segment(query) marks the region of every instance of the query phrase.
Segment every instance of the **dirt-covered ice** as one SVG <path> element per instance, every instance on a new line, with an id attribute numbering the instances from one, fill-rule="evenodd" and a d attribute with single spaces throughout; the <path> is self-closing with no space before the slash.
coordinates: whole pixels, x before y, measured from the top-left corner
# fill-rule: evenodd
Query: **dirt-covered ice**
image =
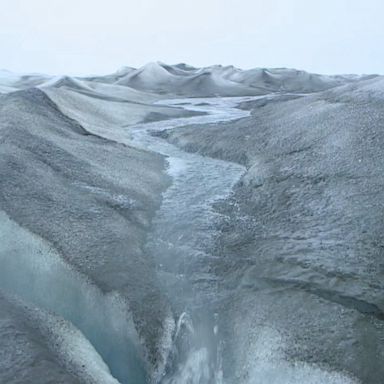
<path id="1" fill-rule="evenodd" d="M 242 105 L 253 112 L 251 116 L 234 123 L 200 126 L 196 125 L 164 132 L 160 136 L 186 150 L 240 163 L 247 167 L 247 172 L 235 188 L 231 198 L 216 205 L 216 210 L 227 218 L 220 225 L 221 234 L 217 239 L 211 269 L 221 284 L 220 292 L 226 296 L 219 305 L 222 320 L 221 327 L 225 335 L 224 376 L 232 377 L 235 382 L 243 382 L 253 368 L 262 382 L 287 382 L 288 368 L 275 357 L 274 349 L 287 361 L 324 365 L 336 370 L 350 372 L 364 383 L 381 383 L 383 375 L 384 304 L 382 231 L 383 227 L 383 123 L 384 119 L 383 78 L 379 78 L 337 88 L 311 96 L 266 98 Z M 266 326 L 276 336 L 268 339 L 270 332 L 260 341 Z M 264 356 L 269 365 L 261 365 L 258 356 Z M 268 344 L 273 344 L 274 348 L 270 354 L 265 351 Z M 299 373 L 292 382 L 301 382 Z M 333 382 L 323 378 L 318 382 Z M 282 340 L 277 346 L 275 339 Z"/>

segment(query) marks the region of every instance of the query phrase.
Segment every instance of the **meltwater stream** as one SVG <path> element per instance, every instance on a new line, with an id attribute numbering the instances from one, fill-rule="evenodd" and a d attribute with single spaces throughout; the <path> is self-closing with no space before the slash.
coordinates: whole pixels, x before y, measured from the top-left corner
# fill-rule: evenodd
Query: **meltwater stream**
<path id="1" fill-rule="evenodd" d="M 168 105 L 181 105 L 189 110 L 207 112 L 207 115 L 159 122 L 133 127 L 133 145 L 166 155 L 169 163 L 168 173 L 172 176 L 172 184 L 163 195 L 162 205 L 153 222 L 153 231 L 148 242 L 147 249 L 157 263 L 158 274 L 178 318 L 177 327 L 166 373 L 162 381 L 165 384 L 205 384 L 221 382 L 221 343 L 218 337 L 217 315 L 209 306 L 215 295 L 215 282 L 208 269 L 210 254 L 205 252 L 212 248 L 216 233 L 215 224 L 220 217 L 212 208 L 214 202 L 229 195 L 234 185 L 245 171 L 244 167 L 237 164 L 187 153 L 151 134 L 151 132 L 172 129 L 188 124 L 204 124 L 237 119 L 247 116 L 250 112 L 237 109 L 236 105 L 251 98 L 239 98 L 187 99 L 162 102 Z"/>

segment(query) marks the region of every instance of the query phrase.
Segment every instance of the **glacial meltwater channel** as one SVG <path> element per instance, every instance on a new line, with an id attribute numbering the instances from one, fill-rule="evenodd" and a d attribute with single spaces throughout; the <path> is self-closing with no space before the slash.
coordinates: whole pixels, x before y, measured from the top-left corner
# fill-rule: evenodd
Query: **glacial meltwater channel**
<path id="1" fill-rule="evenodd" d="M 249 112 L 235 108 L 238 104 L 251 98 L 239 98 L 185 99 L 162 102 L 168 105 L 181 105 L 190 110 L 209 113 L 206 115 L 183 119 L 170 120 L 133 127 L 133 141 L 135 145 L 167 156 L 169 165 L 168 172 L 172 178 L 172 184 L 163 195 L 162 205 L 153 222 L 153 230 L 147 245 L 147 250 L 156 261 L 159 276 L 178 318 L 174 342 L 169 353 L 169 363 L 162 383 L 167 384 L 204 384 L 221 382 L 221 344 L 218 334 L 217 315 L 209 306 L 214 299 L 216 282 L 207 269 L 211 256 L 208 251 L 212 248 L 216 232 L 216 222 L 221 218 L 213 209 L 213 202 L 229 196 L 234 185 L 246 170 L 240 165 L 185 152 L 164 140 L 159 139 L 153 131 L 160 131 L 190 124 L 204 124 L 237 119 L 247 116 Z"/>

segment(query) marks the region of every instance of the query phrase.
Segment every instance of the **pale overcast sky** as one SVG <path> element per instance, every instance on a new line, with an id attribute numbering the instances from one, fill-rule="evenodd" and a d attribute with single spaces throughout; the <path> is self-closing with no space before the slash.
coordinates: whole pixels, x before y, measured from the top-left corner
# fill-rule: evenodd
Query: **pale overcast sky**
<path id="1" fill-rule="evenodd" d="M 171 64 L 186 62 L 196 66 L 215 64 L 232 64 L 241 68 L 262 67 L 292 67 L 322 73 L 384 73 L 384 0 L 142 0 L 0 0 L 0 68 L 21 72 L 40 72 L 56 74 L 74 74 L 109 73 L 125 65 L 137 67 L 151 61 L 163 61 Z"/>

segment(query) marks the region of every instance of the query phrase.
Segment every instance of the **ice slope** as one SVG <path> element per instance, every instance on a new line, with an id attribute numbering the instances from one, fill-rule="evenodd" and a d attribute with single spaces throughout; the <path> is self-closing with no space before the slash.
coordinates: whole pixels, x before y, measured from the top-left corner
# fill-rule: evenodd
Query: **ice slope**
<path id="1" fill-rule="evenodd" d="M 60 384 L 78 384 L 82 383 L 91 384 L 118 384 L 117 380 L 112 377 L 106 365 L 83 334 L 70 323 L 59 317 L 32 306 L 12 297 L 6 297 L 0 292 L 1 309 L 0 314 L 0 343 L 1 347 L 0 374 L 1 383 L 14 384 L 34 383 L 45 384 L 51 383 Z"/>
<path id="2" fill-rule="evenodd" d="M 139 123 L 155 117 L 158 119 L 164 119 L 186 115 L 182 110 L 175 108 L 170 108 L 128 101 L 123 99 L 118 99 L 105 96 L 98 97 L 94 94 L 85 93 L 61 88 L 48 87 L 42 89 L 59 107 L 62 112 L 81 123 L 89 132 L 118 141 L 122 140 L 125 135 L 128 139 L 130 133 L 128 127 L 133 124 Z M 78 108 L 79 104 L 83 107 Z"/>
<path id="3" fill-rule="evenodd" d="M 45 92 L 59 107 L 62 112 L 82 124 L 89 132 L 118 141 L 122 139 L 124 135 L 129 136 L 128 126 L 145 121 L 158 120 L 179 117 L 193 114 L 193 112 L 187 112 L 179 108 L 166 107 L 152 104 L 160 98 L 154 95 L 132 89 L 132 88 L 89 81 L 63 76 L 65 77 L 55 77 L 39 85 L 39 88 Z"/>
<path id="4" fill-rule="evenodd" d="M 138 91 L 128 87 L 122 87 L 117 85 L 82 79 L 66 76 L 56 76 L 38 85 L 39 88 L 44 89 L 54 88 L 59 89 L 61 88 L 78 92 L 87 95 L 91 97 L 117 101 L 129 101 L 135 103 L 149 103 L 159 99 L 158 96 Z"/>
<path id="5" fill-rule="evenodd" d="M 168 184 L 168 178 L 162 173 L 165 163 L 161 156 L 143 151 L 92 135 L 76 122 L 63 114 L 56 105 L 41 90 L 31 89 L 0 96 L 0 205 L 0 209 L 6 213 L 11 220 L 40 238 L 60 256 L 61 260 L 98 287 L 100 291 L 108 297 L 116 292 L 126 305 L 120 317 L 123 329 L 130 329 L 141 341 L 142 347 L 133 349 L 129 355 L 121 358 L 131 361 L 139 376 L 161 370 L 163 354 L 158 349 L 170 335 L 169 321 L 170 313 L 167 301 L 163 296 L 152 266 L 153 261 L 142 251 L 152 215 L 160 204 L 161 194 Z M 97 319 L 85 306 L 69 308 L 74 318 Z M 118 345 L 113 338 L 105 338 L 103 357 L 114 356 L 113 348 Z M 48 292 L 53 295 L 68 292 L 48 288 L 36 290 L 42 300 Z M 80 298 L 69 293 L 68 301 L 62 304 L 75 305 Z M 114 316 L 107 311 L 110 324 L 100 329 L 115 329 L 113 324 Z M 119 366 L 113 369 L 114 357 L 108 364 L 120 380 Z M 55 268 L 50 268 L 46 277 L 55 282 Z M 26 284 L 20 279 L 10 279 L 16 286 Z M 63 297 L 53 297 L 50 302 L 63 302 Z M 93 305 L 102 312 L 103 304 L 97 301 Z M 81 330 L 85 333 L 93 333 L 86 324 Z M 14 262 L 26 252 L 15 253 Z M 2 258 L 7 257 L 8 252 L 2 248 Z M 136 363 L 134 356 L 141 361 L 145 368 Z M 19 263 L 25 268 L 33 267 L 26 263 Z M 86 304 L 87 290 L 83 292 Z"/>
<path id="6" fill-rule="evenodd" d="M 225 342 L 224 375 L 236 383 L 261 382 L 305 382 L 296 379 L 294 366 L 288 367 L 281 360 L 323 364 L 349 372 L 363 383 L 380 384 L 383 376 L 384 264 L 382 240 L 383 210 L 384 78 L 379 77 L 331 89 L 311 96 L 260 99 L 242 106 L 252 110 L 252 116 L 230 124 L 194 125 L 163 133 L 164 138 L 186 150 L 242 164 L 249 169 L 236 187 L 231 198 L 217 206 L 217 211 L 228 218 L 221 223 L 221 234 L 212 253 L 217 256 L 210 266 L 220 284 L 219 292 L 227 298 L 219 305 L 220 325 Z"/>

